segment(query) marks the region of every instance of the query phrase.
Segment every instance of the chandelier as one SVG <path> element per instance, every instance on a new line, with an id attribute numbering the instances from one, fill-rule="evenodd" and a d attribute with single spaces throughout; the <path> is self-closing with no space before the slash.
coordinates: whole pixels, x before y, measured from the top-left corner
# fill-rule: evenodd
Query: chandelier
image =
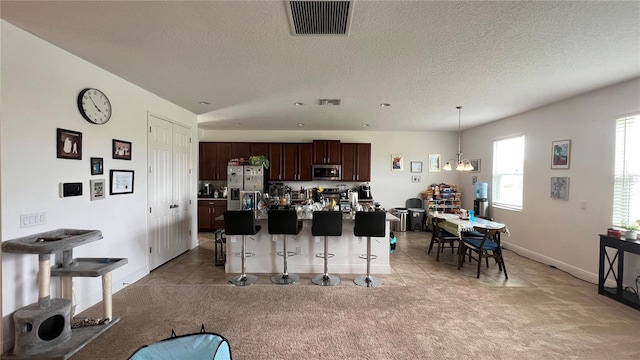
<path id="1" fill-rule="evenodd" d="M 461 110 L 464 106 L 457 106 L 459 114 L 458 139 L 458 147 L 456 169 L 458 171 L 473 171 L 474 169 L 471 163 L 468 159 L 462 159 L 461 144 Z M 450 171 L 452 170 L 452 161 L 455 161 L 455 159 L 449 159 L 443 167 L 443 170 Z"/>

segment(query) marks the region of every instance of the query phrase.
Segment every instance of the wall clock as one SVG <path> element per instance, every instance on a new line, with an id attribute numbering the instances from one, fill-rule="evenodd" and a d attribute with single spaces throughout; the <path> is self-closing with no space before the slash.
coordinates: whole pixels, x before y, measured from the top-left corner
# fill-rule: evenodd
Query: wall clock
<path id="1" fill-rule="evenodd" d="M 110 102 L 106 95 L 100 90 L 92 88 L 86 88 L 79 93 L 77 102 L 79 110 L 84 119 L 93 124 L 104 124 L 109 121 L 112 113 L 112 110 Z"/>

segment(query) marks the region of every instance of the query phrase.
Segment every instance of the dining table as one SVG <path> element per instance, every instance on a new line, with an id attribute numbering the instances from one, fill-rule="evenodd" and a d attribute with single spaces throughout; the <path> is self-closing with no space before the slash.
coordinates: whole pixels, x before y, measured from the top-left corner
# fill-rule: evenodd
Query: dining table
<path id="1" fill-rule="evenodd" d="M 499 229 L 504 228 L 504 233 L 508 235 L 508 230 L 506 225 L 501 223 L 496 222 L 482 218 L 476 217 L 472 220 L 467 218 L 461 218 L 459 214 L 445 213 L 428 213 L 428 222 L 430 223 L 432 216 L 446 220 L 439 225 L 441 229 L 457 236 L 461 239 L 463 232 L 474 230 L 474 227 L 479 227 L 487 229 Z"/>

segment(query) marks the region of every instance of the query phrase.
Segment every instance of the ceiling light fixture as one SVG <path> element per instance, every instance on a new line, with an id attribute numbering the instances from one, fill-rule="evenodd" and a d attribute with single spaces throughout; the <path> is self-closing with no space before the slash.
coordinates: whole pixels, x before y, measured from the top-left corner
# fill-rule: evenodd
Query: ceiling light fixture
<path id="1" fill-rule="evenodd" d="M 301 123 L 296 124 L 300 127 L 302 127 L 306 125 L 307 124 Z"/>
<path id="2" fill-rule="evenodd" d="M 362 124 L 363 127 L 368 127 L 371 125 L 369 124 Z"/>
<path id="3" fill-rule="evenodd" d="M 299 106 L 304 106 L 305 104 L 301 102 L 295 102 L 294 105 Z"/>
<path id="4" fill-rule="evenodd" d="M 381 103 L 380 106 L 383 107 L 389 107 L 392 105 L 389 103 Z"/>
<path id="5" fill-rule="evenodd" d="M 459 114 L 458 139 L 458 143 L 457 162 L 456 171 L 470 171 L 475 170 L 471 163 L 468 159 L 461 159 L 462 155 L 461 148 L 461 110 L 464 106 L 457 106 Z M 450 171 L 452 170 L 452 161 L 455 161 L 455 159 L 451 159 L 447 161 L 443 167 L 443 170 Z"/>
<path id="6" fill-rule="evenodd" d="M 204 105 L 211 105 L 211 103 L 206 101 L 199 101 L 199 104 Z"/>

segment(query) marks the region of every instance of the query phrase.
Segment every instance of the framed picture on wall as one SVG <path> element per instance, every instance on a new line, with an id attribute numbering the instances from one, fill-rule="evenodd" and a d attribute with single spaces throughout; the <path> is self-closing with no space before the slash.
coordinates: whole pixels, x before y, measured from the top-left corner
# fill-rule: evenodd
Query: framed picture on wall
<path id="1" fill-rule="evenodd" d="M 571 140 L 558 140 L 552 142 L 552 158 L 551 169 L 569 169 L 570 164 L 570 160 Z"/>
<path id="2" fill-rule="evenodd" d="M 429 172 L 440 172 L 441 170 L 441 155 L 439 154 L 430 154 L 428 155 L 429 165 Z"/>
<path id="3" fill-rule="evenodd" d="M 132 152 L 132 146 L 131 142 L 121 140 L 113 139 L 112 144 L 112 151 L 113 159 L 131 160 Z"/>
<path id="4" fill-rule="evenodd" d="M 125 194 L 129 194 L 133 193 L 134 187 L 134 170 L 110 170 L 110 195 Z"/>
<path id="5" fill-rule="evenodd" d="M 91 157 L 90 159 L 91 171 L 91 175 L 102 175 L 103 173 L 103 158 L 99 158 Z"/>
<path id="6" fill-rule="evenodd" d="M 391 157 L 391 171 L 403 171 L 403 155 L 401 154 L 392 154 Z"/>
<path id="7" fill-rule="evenodd" d="M 479 159 L 470 159 L 469 161 L 473 167 L 475 169 L 471 171 L 469 172 L 480 172 L 481 168 L 481 160 Z"/>
<path id="8" fill-rule="evenodd" d="M 82 158 L 82 133 L 75 131 L 58 128 L 56 133 L 57 151 L 57 158 L 81 160 Z"/>
<path id="9" fill-rule="evenodd" d="M 551 198 L 561 200 L 569 200 L 569 177 L 551 177 L 551 187 L 550 192 Z"/>
<path id="10" fill-rule="evenodd" d="M 105 180 L 103 179 L 96 179 L 94 180 L 90 180 L 90 192 L 91 200 L 97 200 L 104 199 L 105 197 Z"/>
<path id="11" fill-rule="evenodd" d="M 422 162 L 420 161 L 411 161 L 411 172 L 414 173 L 421 173 L 422 171 Z"/>

